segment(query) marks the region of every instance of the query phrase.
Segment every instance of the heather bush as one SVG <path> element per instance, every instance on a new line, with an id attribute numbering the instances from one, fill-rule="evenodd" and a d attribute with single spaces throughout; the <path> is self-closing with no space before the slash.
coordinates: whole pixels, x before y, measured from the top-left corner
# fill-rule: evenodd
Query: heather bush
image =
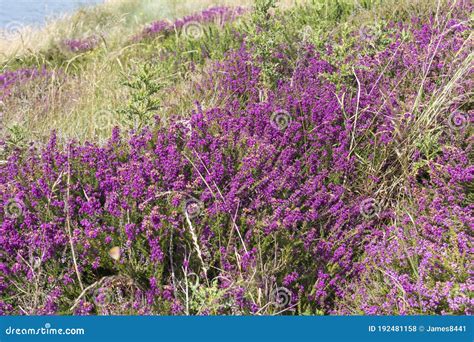
<path id="1" fill-rule="evenodd" d="M 145 45 L 142 50 L 126 52 L 135 73 L 122 75 L 129 99 L 114 109 L 121 118 L 106 141 L 65 139 L 61 131 L 53 131 L 46 144 L 14 144 L 11 136 L 3 145 L 5 160 L 0 166 L 0 314 L 157 314 L 200 315 L 231 314 L 471 314 L 473 282 L 469 267 L 473 228 L 472 103 L 472 61 L 471 4 L 456 1 L 420 8 L 421 13 L 400 12 L 390 17 L 372 0 L 361 4 L 345 1 L 306 4 L 283 11 L 274 8 L 275 1 L 258 1 L 247 17 L 240 8 L 241 22 L 233 22 L 235 12 L 224 8 L 208 10 L 171 23 L 158 20 L 131 38 Z M 191 89 L 178 96 L 187 102 L 168 107 L 164 93 L 174 91 L 181 82 L 190 82 Z M 379 16 L 373 25 L 353 23 L 354 17 L 371 10 Z M 185 23 L 199 21 L 199 36 L 183 37 Z M 232 21 L 224 25 L 212 23 L 218 14 Z M 183 69 L 187 76 L 177 81 L 174 75 Z M 194 48 L 198 53 L 182 54 Z"/>

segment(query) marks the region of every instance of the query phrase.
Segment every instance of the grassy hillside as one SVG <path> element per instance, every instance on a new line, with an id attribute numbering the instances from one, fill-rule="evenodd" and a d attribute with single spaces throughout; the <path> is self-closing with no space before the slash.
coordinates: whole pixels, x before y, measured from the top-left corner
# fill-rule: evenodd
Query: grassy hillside
<path id="1" fill-rule="evenodd" d="M 2 34 L 0 88 L 2 126 L 0 136 L 0 314 L 293 314 L 471 314 L 473 281 L 468 267 L 473 238 L 472 93 L 472 4 L 466 1 L 320 0 L 298 2 L 265 0 L 243 2 L 236 8 L 234 2 L 122 1 L 83 10 L 39 29 L 11 26 Z"/>

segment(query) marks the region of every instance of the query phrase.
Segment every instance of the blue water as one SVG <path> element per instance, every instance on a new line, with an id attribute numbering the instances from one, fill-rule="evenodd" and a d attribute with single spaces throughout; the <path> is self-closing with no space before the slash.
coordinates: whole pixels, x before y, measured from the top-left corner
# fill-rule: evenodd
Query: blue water
<path id="1" fill-rule="evenodd" d="M 19 22 L 23 25 L 40 25 L 44 23 L 47 18 L 71 12 L 84 6 L 96 4 L 103 2 L 103 0 L 0 0 L 0 27 L 6 27 L 9 25 L 18 25 Z"/>

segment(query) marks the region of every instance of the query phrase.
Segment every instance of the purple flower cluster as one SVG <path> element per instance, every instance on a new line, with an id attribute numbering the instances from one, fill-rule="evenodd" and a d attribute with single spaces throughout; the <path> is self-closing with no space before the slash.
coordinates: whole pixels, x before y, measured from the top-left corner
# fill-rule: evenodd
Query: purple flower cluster
<path id="1" fill-rule="evenodd" d="M 8 96 L 11 92 L 11 88 L 19 84 L 24 84 L 32 80 L 40 78 L 48 78 L 52 73 L 45 68 L 47 67 L 39 68 L 26 68 L 18 69 L 14 71 L 5 71 L 0 74 L 0 100 L 2 100 Z"/>
<path id="2" fill-rule="evenodd" d="M 135 36 L 135 40 L 140 40 L 147 37 L 154 37 L 172 32 L 174 30 L 180 30 L 188 24 L 193 23 L 202 24 L 215 23 L 220 26 L 222 26 L 228 22 L 235 20 L 239 16 L 245 13 L 245 9 L 241 7 L 229 7 L 217 6 L 209 8 L 198 13 L 193 14 L 177 19 L 174 23 L 169 20 L 162 20 L 156 21 L 148 25 L 139 36 Z"/>
<path id="3" fill-rule="evenodd" d="M 70 51 L 72 52 L 79 53 L 90 51 L 96 48 L 99 43 L 99 39 L 96 35 L 88 37 L 81 39 L 67 39 L 63 41 L 63 45 Z"/>
<path id="4" fill-rule="evenodd" d="M 390 42 L 384 50 L 366 52 L 362 47 L 345 62 L 353 66 L 352 82 L 336 83 L 342 66 L 334 62 L 332 49 L 324 56 L 312 45 L 303 46 L 296 68 L 283 70 L 281 80 L 262 97 L 261 73 L 247 44 L 227 54 L 225 61 L 215 64 L 212 74 L 197 87 L 202 91 L 213 89 L 216 81 L 223 101 L 219 107 L 203 109 L 199 102 L 186 124 L 178 121 L 127 134 L 116 129 L 106 145 L 72 142 L 60 147 L 54 132 L 45 148 L 11 152 L 5 165 L 0 165 L 0 294 L 0 313 L 21 313 L 17 302 L 9 301 L 19 279 L 38 280 L 37 263 L 55 276 L 47 282 L 47 296 L 28 313 L 58 313 L 57 298 L 72 302 L 81 292 L 71 294 L 71 288 L 103 281 L 94 298 L 82 297 L 75 304 L 73 313 L 115 312 L 105 291 L 115 288 L 132 300 L 120 303 L 121 312 L 183 314 L 188 309 L 178 294 L 182 277 L 191 274 L 207 283 L 215 280 L 225 299 L 217 313 L 258 313 L 264 304 L 251 295 L 252 289 L 269 295 L 268 284 L 286 287 L 278 296 L 285 295 L 292 309 L 297 301 L 312 312 L 355 314 L 471 313 L 473 282 L 466 260 L 472 251 L 472 185 L 474 170 L 468 155 L 472 154 L 472 140 L 464 127 L 455 131 L 446 124 L 448 110 L 461 108 L 473 81 L 461 78 L 451 90 L 452 105 L 430 118 L 443 129 L 433 147 L 419 144 L 412 131 L 422 124 L 431 101 L 430 94 L 442 94 L 456 66 L 461 65 L 470 52 L 463 46 L 466 27 L 460 10 L 459 19 L 451 20 L 444 31 L 433 21 L 413 20 L 412 25 L 390 24 Z M 209 21 L 224 10 L 182 19 L 177 26 L 191 20 Z M 413 163 L 405 169 L 400 148 Z M 112 259 L 108 251 L 119 246 L 120 256 Z M 190 201 L 195 206 L 191 216 L 188 211 Z M 376 166 L 367 175 L 367 164 Z M 372 204 L 369 211 L 361 203 Z M 282 53 L 281 65 L 287 64 Z M 407 182 L 396 183 L 405 176 Z"/>

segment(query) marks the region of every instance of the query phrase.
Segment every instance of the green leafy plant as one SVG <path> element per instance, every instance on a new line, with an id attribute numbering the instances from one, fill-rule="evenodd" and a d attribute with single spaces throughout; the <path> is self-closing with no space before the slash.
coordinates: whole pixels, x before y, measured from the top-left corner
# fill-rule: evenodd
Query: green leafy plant
<path id="1" fill-rule="evenodd" d="M 164 85 L 164 83 L 160 82 L 155 79 L 156 72 L 150 63 L 145 63 L 139 66 L 139 70 L 123 83 L 127 87 L 130 92 L 130 97 L 125 108 L 118 110 L 121 116 L 124 124 L 130 128 L 139 129 L 151 119 L 153 113 L 160 108 L 160 102 L 157 95 Z"/>
<path id="2" fill-rule="evenodd" d="M 271 14 L 271 10 L 276 9 L 276 0 L 257 0 L 255 3 L 255 9 L 251 17 L 252 25 L 247 40 L 248 44 L 254 47 L 254 56 L 262 70 L 262 81 L 263 85 L 270 85 L 278 76 L 277 68 L 278 66 L 278 62 L 273 55 L 279 45 L 283 40 L 281 34 L 282 30 L 281 22 L 275 20 Z"/>

